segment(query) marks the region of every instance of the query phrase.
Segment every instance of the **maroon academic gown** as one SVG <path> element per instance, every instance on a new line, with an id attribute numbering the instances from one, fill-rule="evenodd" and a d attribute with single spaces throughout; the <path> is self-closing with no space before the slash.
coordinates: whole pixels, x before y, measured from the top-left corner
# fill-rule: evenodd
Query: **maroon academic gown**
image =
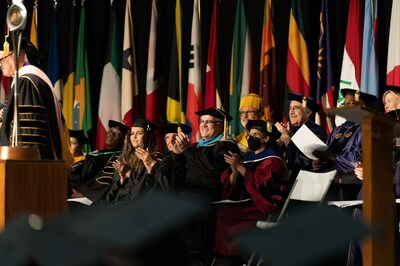
<path id="1" fill-rule="evenodd" d="M 280 205 L 284 203 L 285 198 L 288 193 L 286 186 L 287 179 L 288 179 L 286 166 L 284 162 L 273 149 L 269 149 L 261 153 L 244 158 L 244 163 L 247 169 L 244 177 L 239 175 L 235 184 L 231 185 L 229 179 L 232 172 L 231 169 L 227 169 L 221 176 L 221 181 L 223 185 L 223 199 L 236 200 L 250 199 L 248 201 L 237 203 L 223 203 L 218 210 L 217 215 L 214 252 L 220 255 L 229 256 L 233 256 L 237 255 L 234 237 L 236 234 L 255 227 L 257 221 L 266 219 L 268 215 L 277 210 Z"/>

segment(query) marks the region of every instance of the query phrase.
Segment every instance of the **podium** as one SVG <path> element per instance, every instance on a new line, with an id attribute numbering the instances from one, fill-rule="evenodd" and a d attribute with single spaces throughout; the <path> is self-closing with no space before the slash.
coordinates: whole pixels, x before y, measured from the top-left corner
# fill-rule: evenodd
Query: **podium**
<path id="1" fill-rule="evenodd" d="M 395 119 L 387 117 L 382 114 L 370 109 L 357 106 L 356 107 L 336 108 L 328 109 L 328 114 L 340 115 L 348 120 L 362 124 L 363 134 L 362 160 L 363 168 L 363 195 L 364 199 L 363 208 L 363 218 L 366 224 L 372 226 L 373 231 L 372 235 L 363 241 L 363 266 L 374 265 L 395 265 L 395 203 L 393 186 L 392 145 L 393 138 L 397 135 L 400 130 L 400 124 Z"/>
<path id="2" fill-rule="evenodd" d="M 34 213 L 46 218 L 50 218 L 63 213 L 67 210 L 67 177 L 68 171 L 64 161 L 46 160 L 21 159 L 15 160 L 11 159 L 3 160 L 3 157 L 0 161 L 0 230 L 3 230 L 7 224 L 14 216 L 24 213 Z"/>

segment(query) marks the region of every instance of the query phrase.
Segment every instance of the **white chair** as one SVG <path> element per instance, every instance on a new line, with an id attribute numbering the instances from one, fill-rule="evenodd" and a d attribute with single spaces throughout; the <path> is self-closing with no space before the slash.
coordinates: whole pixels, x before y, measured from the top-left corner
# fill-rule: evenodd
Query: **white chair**
<path id="1" fill-rule="evenodd" d="M 318 173 L 301 170 L 298 175 L 286 200 L 284 205 L 281 210 L 276 222 L 264 221 L 257 221 L 257 227 L 263 229 L 269 228 L 275 225 L 280 222 L 285 214 L 287 208 L 290 200 L 296 200 L 310 202 L 317 202 L 321 203 L 324 198 L 337 171 L 335 170 L 325 173 Z"/>

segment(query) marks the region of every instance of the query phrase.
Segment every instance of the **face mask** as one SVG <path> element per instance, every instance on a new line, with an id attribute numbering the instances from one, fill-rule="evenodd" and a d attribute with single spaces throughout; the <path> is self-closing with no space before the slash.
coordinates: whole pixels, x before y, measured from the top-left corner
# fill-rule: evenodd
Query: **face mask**
<path id="1" fill-rule="evenodd" d="M 249 136 L 248 141 L 248 145 L 249 149 L 253 151 L 257 151 L 261 146 L 261 140 L 259 138 L 251 136 Z"/>

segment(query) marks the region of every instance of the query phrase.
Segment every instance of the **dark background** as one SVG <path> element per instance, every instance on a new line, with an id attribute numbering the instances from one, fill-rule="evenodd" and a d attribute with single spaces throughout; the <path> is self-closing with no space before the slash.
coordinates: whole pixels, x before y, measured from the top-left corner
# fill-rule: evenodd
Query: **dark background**
<path id="1" fill-rule="evenodd" d="M 110 0 L 86 0 L 88 59 L 89 60 L 93 122 L 97 121 L 98 100 L 100 92 L 101 77 L 106 58 L 106 53 L 110 15 Z M 147 57 L 151 4 L 151 0 L 132 0 L 132 11 L 134 24 L 138 79 L 141 103 L 145 103 L 145 92 L 147 65 Z M 277 60 L 278 95 L 282 105 L 285 99 L 287 42 L 290 5 L 290 0 L 272 0 Z M 310 68 L 312 97 L 316 95 L 318 43 L 319 33 L 319 16 L 322 0 L 299 0 L 302 5 L 304 16 Z M 335 63 L 334 74 L 337 87 L 339 82 L 346 30 L 348 8 L 350 0 L 331 0 L 329 3 L 333 46 Z M 162 43 L 162 67 L 164 75 L 165 84 L 168 84 L 168 78 L 171 50 L 171 43 L 174 27 L 175 0 L 158 0 L 158 38 Z M 378 35 L 379 75 L 381 95 L 385 88 L 388 37 L 392 0 L 378 1 Z M 253 44 L 253 59 L 256 72 L 256 85 L 258 89 L 260 50 L 264 0 L 246 0 L 245 4 L 249 22 Z M 71 7 L 74 0 L 57 0 L 60 54 L 60 67 L 65 82 L 68 74 L 69 31 Z M 229 73 L 232 39 L 236 5 L 236 0 L 221 0 L 222 34 L 226 73 Z M 50 29 L 53 0 L 38 0 L 38 23 L 39 49 L 41 53 L 47 57 L 49 46 Z M 190 35 L 193 4 L 193 0 L 181 0 L 182 12 L 183 52 L 184 72 L 183 77 L 187 84 L 187 66 L 190 44 Z M 213 6 L 213 0 L 200 0 L 201 6 L 202 46 L 204 71 L 203 76 L 205 85 L 205 63 L 207 58 L 209 30 Z M 28 22 L 23 36 L 29 37 L 32 12 L 34 0 L 25 0 L 24 3 L 28 11 Z M 124 24 L 125 0 L 114 0 L 117 6 L 118 18 L 122 30 Z M 5 18 L 9 1 L 3 0 L 0 3 L 0 29 L 4 29 Z M 141 114 L 144 115 L 145 105 L 141 104 Z M 79 11 L 80 1 L 76 1 Z M 224 88 L 227 93 L 230 88 Z"/>

